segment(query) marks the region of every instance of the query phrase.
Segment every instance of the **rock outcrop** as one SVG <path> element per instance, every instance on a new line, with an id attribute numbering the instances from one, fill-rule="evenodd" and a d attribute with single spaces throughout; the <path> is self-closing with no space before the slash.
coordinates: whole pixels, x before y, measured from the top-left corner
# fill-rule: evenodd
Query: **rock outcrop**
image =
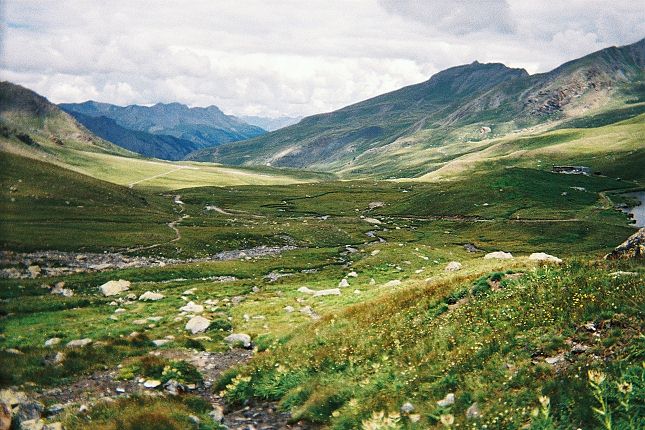
<path id="1" fill-rule="evenodd" d="M 617 247 L 610 253 L 605 256 L 605 259 L 620 259 L 643 258 L 645 255 L 645 227 L 639 230 Z"/>

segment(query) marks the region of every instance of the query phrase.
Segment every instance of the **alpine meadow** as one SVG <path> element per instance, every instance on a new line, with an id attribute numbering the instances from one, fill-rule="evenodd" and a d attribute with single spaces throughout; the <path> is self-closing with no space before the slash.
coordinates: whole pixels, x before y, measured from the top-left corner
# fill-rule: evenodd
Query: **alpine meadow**
<path id="1" fill-rule="evenodd" d="M 10 0 L 0 5 L 2 28 L 0 61 L 0 430 L 359 429 L 366 430 L 477 429 L 645 429 L 645 23 L 645 7 L 640 1 L 548 3 L 508 0 L 310 2 L 192 2 L 47 2 Z"/>

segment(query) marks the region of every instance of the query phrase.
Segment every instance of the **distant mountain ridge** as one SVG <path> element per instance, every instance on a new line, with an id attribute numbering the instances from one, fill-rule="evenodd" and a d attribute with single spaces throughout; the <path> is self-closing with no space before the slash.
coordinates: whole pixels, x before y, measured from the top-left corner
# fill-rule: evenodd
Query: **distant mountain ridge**
<path id="1" fill-rule="evenodd" d="M 238 118 L 225 114 L 215 106 L 191 108 L 180 103 L 158 104 L 151 106 L 130 105 L 124 107 L 92 101 L 81 103 L 65 103 L 58 105 L 64 110 L 72 115 L 94 133 L 123 147 L 134 150 L 144 155 L 173 160 L 181 159 L 187 154 L 197 149 L 206 148 L 259 136 L 266 132 L 262 128 L 248 124 Z M 167 136 L 161 138 L 153 136 Z M 114 129 L 114 125 L 119 127 Z"/>
<path id="2" fill-rule="evenodd" d="M 478 62 L 450 68 L 434 75 L 427 81 L 413 85 L 354 104 L 332 112 L 306 117 L 297 124 L 240 143 L 201 150 L 189 155 L 189 159 L 215 161 L 228 164 L 265 165 L 313 169 L 337 173 L 391 176 L 416 176 L 440 167 L 454 157 L 473 150 L 472 144 L 494 136 L 499 136 L 547 122 L 577 117 L 623 103 L 644 101 L 645 39 L 631 45 L 607 48 L 564 64 L 548 73 L 529 75 L 525 70 L 510 68 L 500 63 L 484 64 Z M 447 145 L 452 148 L 443 155 L 436 149 Z"/>

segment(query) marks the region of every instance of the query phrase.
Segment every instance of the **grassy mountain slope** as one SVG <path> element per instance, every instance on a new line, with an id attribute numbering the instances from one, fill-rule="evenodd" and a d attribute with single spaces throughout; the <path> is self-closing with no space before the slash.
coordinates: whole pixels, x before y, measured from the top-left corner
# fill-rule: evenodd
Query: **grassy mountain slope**
<path id="1" fill-rule="evenodd" d="M 142 159 L 136 154 L 100 138 L 91 133 L 71 116 L 32 91 L 4 81 L 0 87 L 0 151 L 45 162 L 103 180 L 123 185 L 161 189 L 172 189 L 208 185 L 277 184 L 293 183 L 324 178 L 324 175 L 269 169 L 228 168 L 213 164 L 175 163 Z M 154 142 L 162 141 L 168 137 L 156 136 Z M 119 129 L 113 129 L 109 133 L 118 133 Z"/>
<path id="2" fill-rule="evenodd" d="M 252 138 L 265 133 L 264 129 L 248 124 L 233 116 L 225 115 L 217 106 L 211 106 L 204 108 L 191 108 L 178 103 L 163 104 L 159 103 L 151 107 L 134 105 L 124 107 L 103 103 L 90 101 L 82 103 L 60 104 L 61 108 L 71 113 L 78 113 L 88 117 L 104 117 L 112 119 L 120 126 L 131 130 L 160 135 L 169 135 L 179 139 L 190 141 L 201 148 Z M 89 125 L 94 125 L 88 120 L 86 126 L 94 131 Z"/>
<path id="3" fill-rule="evenodd" d="M 548 73 L 529 75 L 522 70 L 511 69 L 499 64 L 474 64 L 453 68 L 439 73 L 426 82 L 408 87 L 329 113 L 306 118 L 296 125 L 241 143 L 195 152 L 190 159 L 216 160 L 232 164 L 270 164 L 276 166 L 292 166 L 339 172 L 346 175 L 412 177 L 428 173 L 455 157 L 475 151 L 490 139 L 511 134 L 533 133 L 553 127 L 571 119 L 615 111 L 637 115 L 643 111 L 630 109 L 642 101 L 645 61 L 645 39 L 630 46 L 608 48 L 565 64 Z M 489 127 L 492 131 L 480 133 L 481 127 Z"/>
<path id="4" fill-rule="evenodd" d="M 89 116 L 73 111 L 68 111 L 71 115 L 96 135 L 106 140 L 114 143 L 124 148 L 147 157 L 171 160 L 181 160 L 188 154 L 196 150 L 201 148 L 201 146 L 193 142 L 181 139 L 168 135 L 160 135 L 148 133 L 140 131 L 131 130 L 121 126 L 114 120 L 103 116 L 97 117 Z"/>

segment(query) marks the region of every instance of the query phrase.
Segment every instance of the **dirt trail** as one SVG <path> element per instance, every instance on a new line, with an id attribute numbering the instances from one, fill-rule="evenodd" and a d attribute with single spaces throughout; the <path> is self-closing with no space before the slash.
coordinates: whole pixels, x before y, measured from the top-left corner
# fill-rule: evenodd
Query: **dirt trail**
<path id="1" fill-rule="evenodd" d="M 184 204 L 181 200 L 181 195 L 175 195 L 172 202 L 179 206 L 178 214 L 180 214 L 179 218 L 166 224 L 175 233 L 175 237 L 169 241 L 157 243 L 150 245 L 133 248 L 128 248 L 125 252 L 135 252 L 155 248 L 167 244 L 179 241 L 182 237 L 177 225 L 183 219 L 187 218 L 187 215 L 183 215 L 184 209 Z"/>
<path id="2" fill-rule="evenodd" d="M 144 178 L 134 182 L 128 184 L 129 189 L 134 187 L 134 185 L 135 185 L 149 180 L 168 175 L 177 171 L 180 170 L 184 169 L 186 167 L 177 167 L 175 168 L 170 170 L 159 174 Z"/>

